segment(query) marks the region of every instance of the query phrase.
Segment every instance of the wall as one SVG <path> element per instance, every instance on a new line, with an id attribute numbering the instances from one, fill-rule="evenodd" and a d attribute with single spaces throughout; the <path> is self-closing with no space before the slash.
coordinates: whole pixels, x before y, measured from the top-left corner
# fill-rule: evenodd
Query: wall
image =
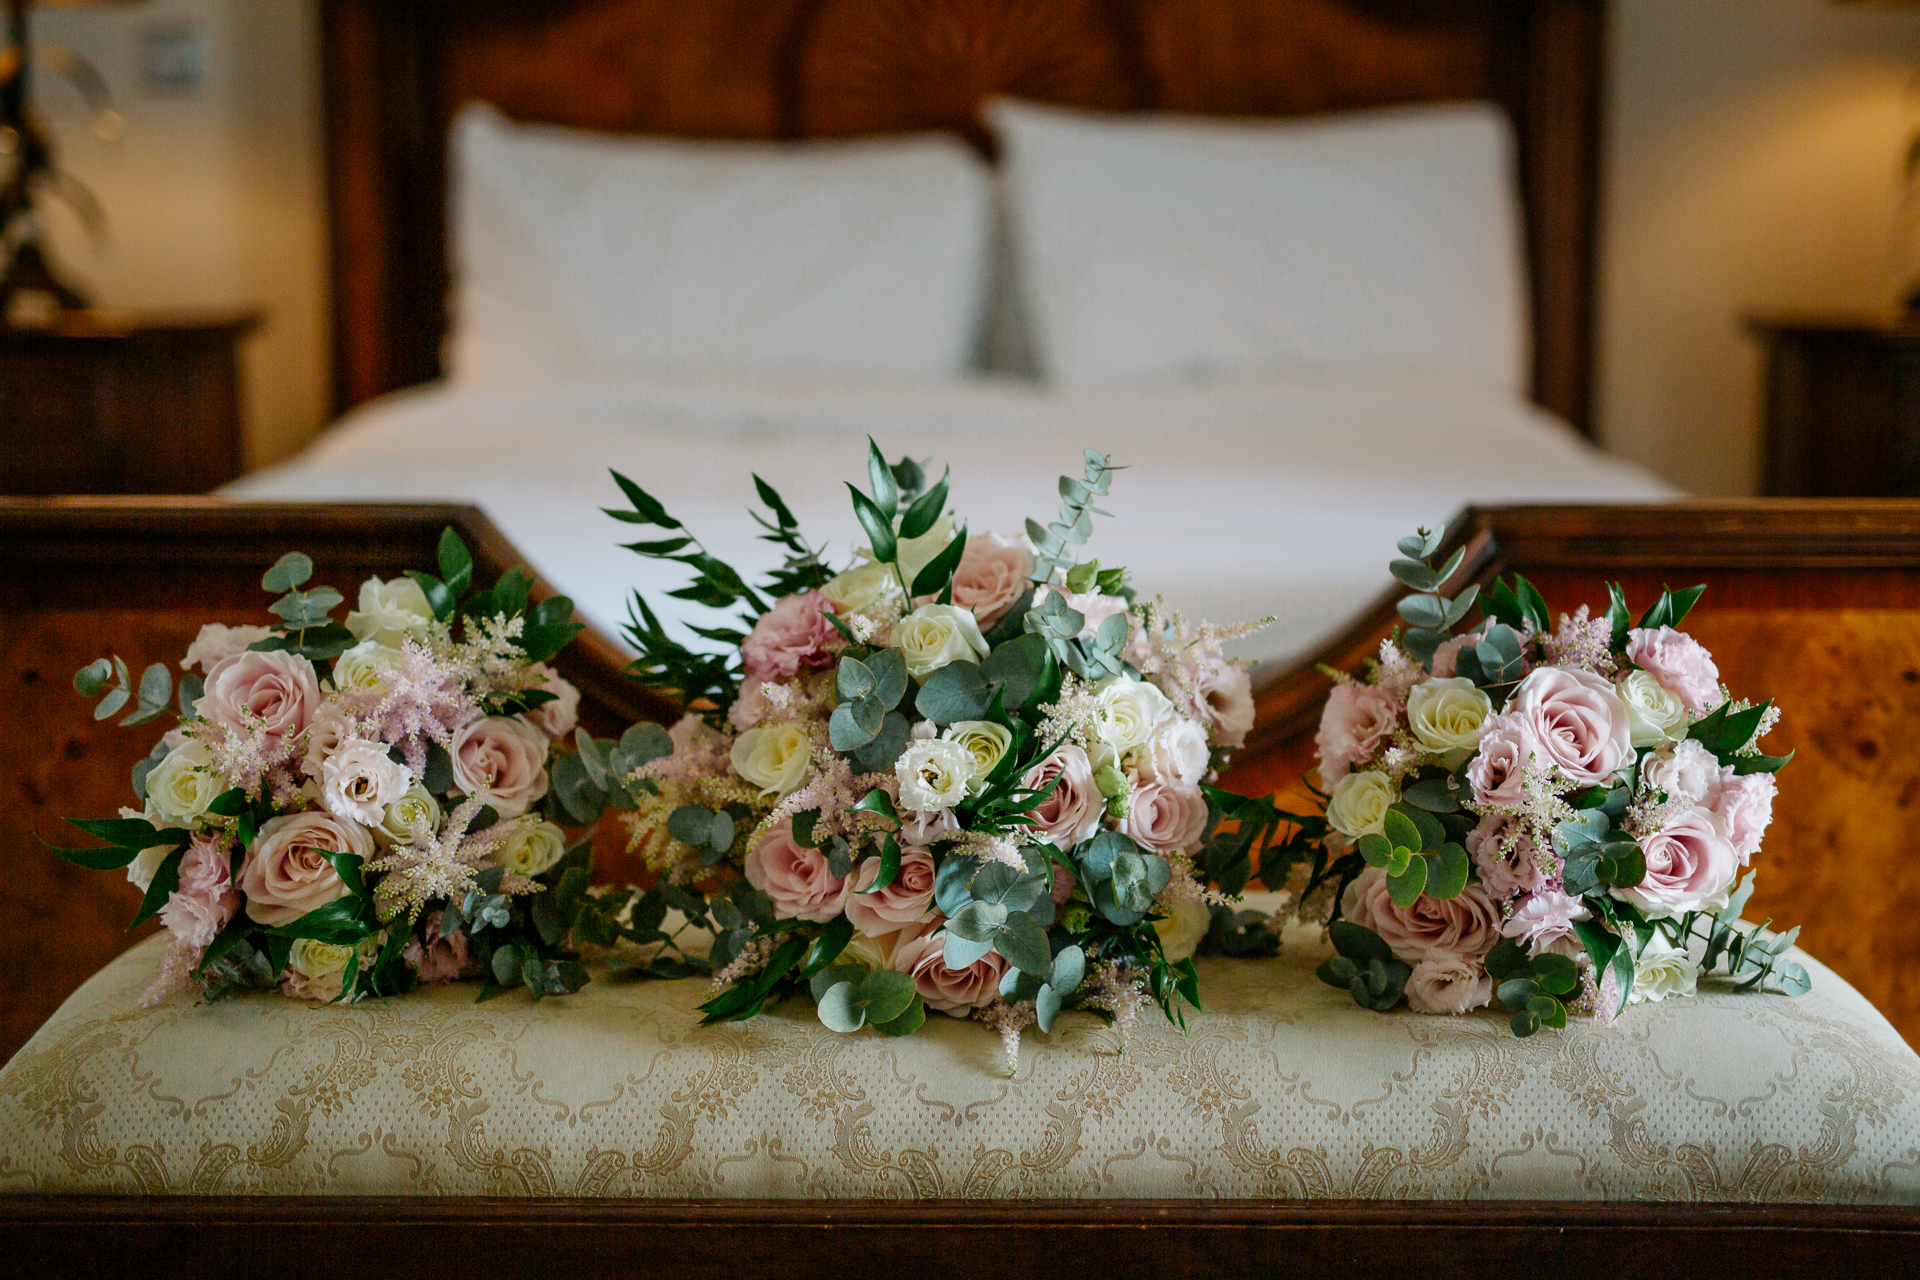
<path id="1" fill-rule="evenodd" d="M 125 118 L 124 138 L 110 145 L 96 137 L 79 94 L 50 75 L 40 76 L 35 97 L 59 137 L 61 163 L 92 190 L 106 210 L 107 238 L 92 244 L 77 219 L 58 210 L 48 219 L 59 260 L 100 305 L 166 308 L 260 307 L 267 321 L 243 353 L 249 461 L 254 466 L 286 456 L 305 444 L 326 420 L 329 403 L 325 210 L 317 6 L 314 0 L 151 0 L 139 5 L 36 11 L 35 38 L 69 47 L 95 63 Z M 150 24 L 195 24 L 206 33 L 206 74 L 201 88 L 189 97 L 161 97 L 145 92 L 141 36 Z"/>
<path id="2" fill-rule="evenodd" d="M 1700 494 L 1748 494 L 1758 485 L 1759 350 L 1739 324 L 1748 311 L 1889 307 L 1900 292 L 1892 249 L 1906 132 L 1920 115 L 1908 86 L 1920 69 L 1920 12 L 1825 0 L 1614 0 L 1602 226 L 1597 417 L 1604 444 Z"/>

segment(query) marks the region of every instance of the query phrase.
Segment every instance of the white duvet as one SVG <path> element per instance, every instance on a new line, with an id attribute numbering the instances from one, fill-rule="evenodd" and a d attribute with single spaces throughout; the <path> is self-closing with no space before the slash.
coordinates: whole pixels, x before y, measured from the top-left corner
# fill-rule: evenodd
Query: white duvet
<path id="1" fill-rule="evenodd" d="M 305 500 L 459 500 L 478 504 L 542 575 L 572 597 L 584 617 L 610 636 L 619 634 L 635 588 L 663 618 L 712 623 L 710 612 L 666 597 L 686 571 L 621 550 L 617 543 L 664 534 L 613 522 L 599 508 L 624 505 L 607 469 L 617 468 L 653 492 L 712 553 L 750 573 L 771 566 L 777 553 L 747 516 L 756 471 L 782 493 L 810 538 L 844 564 L 860 540 L 843 480 L 864 482 L 867 433 L 886 451 L 953 467 L 953 509 L 976 531 L 1019 533 L 1026 517 L 1056 518 L 1058 473 L 1079 473 L 1083 448 L 1101 449 L 1122 465 L 1086 553 L 1131 569 L 1135 585 L 1192 615 L 1228 622 L 1273 615 L 1275 624 L 1235 647 L 1243 656 L 1268 661 L 1295 658 L 1339 628 L 1385 587 L 1395 541 L 1421 522 L 1438 527 L 1470 502 L 1655 499 L 1673 492 L 1636 467 L 1597 452 L 1554 418 L 1496 394 L 1439 386 L 1287 379 L 1059 392 L 1013 383 L 749 385 L 662 381 L 472 389 L 439 387 L 400 394 L 351 414 L 300 457 L 229 486 L 232 497 Z"/>

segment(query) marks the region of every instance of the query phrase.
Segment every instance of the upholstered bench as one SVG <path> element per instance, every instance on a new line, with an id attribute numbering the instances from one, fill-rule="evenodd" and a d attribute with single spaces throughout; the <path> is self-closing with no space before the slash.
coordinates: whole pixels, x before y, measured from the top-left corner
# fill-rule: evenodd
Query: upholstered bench
<path id="1" fill-rule="evenodd" d="M 1181 1032 L 1149 1006 L 1127 1041 L 1088 1015 L 1067 1016 L 1050 1040 L 1029 1038 L 1013 1075 L 988 1028 L 938 1016 L 908 1039 L 831 1033 L 798 1001 L 745 1024 L 698 1026 L 703 981 L 641 982 L 603 975 L 578 996 L 534 1004 L 520 993 L 477 1004 L 473 986 L 443 987 L 384 1002 L 322 1008 L 271 996 L 139 1006 L 162 953 L 157 939 L 130 950 L 85 984 L 0 1073 L 0 1189 L 17 1192 L 708 1198 L 1098 1198 L 1513 1199 L 1920 1204 L 1920 1059 L 1860 995 L 1812 959 L 1813 993 L 1798 999 L 1723 991 L 1629 1009 L 1614 1027 L 1583 1023 L 1517 1041 L 1499 1016 L 1371 1015 L 1313 977 L 1314 955 L 1201 964 L 1207 1008 Z"/>

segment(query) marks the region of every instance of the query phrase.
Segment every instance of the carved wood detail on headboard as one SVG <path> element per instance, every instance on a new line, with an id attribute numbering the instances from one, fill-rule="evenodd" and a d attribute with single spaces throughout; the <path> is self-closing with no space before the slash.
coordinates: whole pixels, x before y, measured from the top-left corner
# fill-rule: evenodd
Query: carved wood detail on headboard
<path id="1" fill-rule="evenodd" d="M 445 145 L 449 121 L 462 103 L 485 99 L 518 120 L 696 138 L 768 139 L 830 137 L 949 128 L 990 150 L 976 110 L 995 93 L 1109 110 L 1151 109 L 1229 116 L 1285 116 L 1398 103 L 1487 98 L 1502 104 L 1517 124 L 1533 295 L 1535 400 L 1586 430 L 1591 358 L 1592 262 L 1603 0 L 546 0 L 324 0 L 337 407 L 438 376 L 446 317 Z"/>

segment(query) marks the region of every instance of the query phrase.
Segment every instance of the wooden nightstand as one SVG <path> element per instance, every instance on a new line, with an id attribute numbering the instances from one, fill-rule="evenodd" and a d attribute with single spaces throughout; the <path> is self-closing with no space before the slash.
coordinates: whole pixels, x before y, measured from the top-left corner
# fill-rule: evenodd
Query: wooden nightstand
<path id="1" fill-rule="evenodd" d="M 1920 496 L 1920 318 L 1901 315 L 1749 317 L 1748 328 L 1764 342 L 1766 354 L 1763 412 L 1765 469 L 1763 493 L 1770 496 Z"/>
<path id="2" fill-rule="evenodd" d="M 230 480 L 242 471 L 237 342 L 260 322 L 255 313 L 150 316 L 93 311 L 66 316 L 48 328 L 0 328 L 0 431 L 7 437 L 0 451 L 0 493 L 201 493 Z"/>

